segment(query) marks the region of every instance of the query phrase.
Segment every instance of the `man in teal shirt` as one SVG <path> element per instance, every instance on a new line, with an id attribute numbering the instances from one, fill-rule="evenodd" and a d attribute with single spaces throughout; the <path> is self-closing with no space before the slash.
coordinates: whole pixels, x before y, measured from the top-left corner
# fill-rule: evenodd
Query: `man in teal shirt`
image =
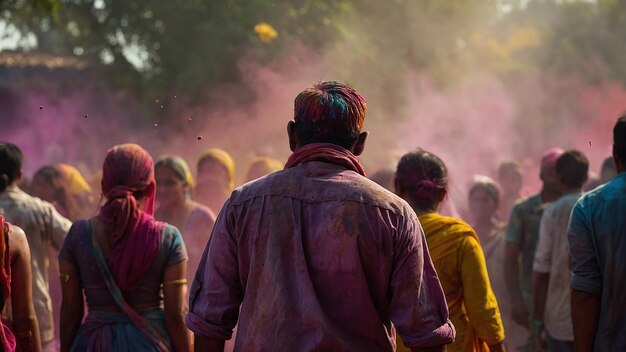
<path id="1" fill-rule="evenodd" d="M 512 318 L 515 322 L 531 331 L 530 316 L 532 289 L 532 272 L 535 250 L 538 240 L 540 222 L 543 211 L 549 203 L 557 199 L 560 194 L 555 164 L 559 156 L 564 152 L 560 149 L 554 148 L 544 153 L 541 162 L 540 178 L 543 184 L 541 192 L 519 201 L 512 209 L 506 234 L 505 273 L 506 284 L 511 300 Z M 529 342 L 535 341 L 531 335 Z"/>
<path id="2" fill-rule="evenodd" d="M 588 193 L 577 202 L 572 212 L 568 234 L 568 239 L 572 261 L 571 289 L 572 319 L 574 331 L 574 343 L 575 351 L 626 351 L 626 259 L 626 114 L 618 119 L 613 131 L 614 135 L 613 156 L 618 174 L 612 181 Z"/>

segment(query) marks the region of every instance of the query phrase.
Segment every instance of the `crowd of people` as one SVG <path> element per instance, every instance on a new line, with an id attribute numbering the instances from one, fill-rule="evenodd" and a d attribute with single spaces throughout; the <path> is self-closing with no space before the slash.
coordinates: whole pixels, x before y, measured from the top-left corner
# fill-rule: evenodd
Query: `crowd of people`
<path id="1" fill-rule="evenodd" d="M 503 162 L 495 175 L 473 175 L 467 196 L 467 213 L 462 219 L 443 205 L 448 199 L 449 176 L 446 161 L 423 148 L 404 154 L 394 170 L 378 170 L 369 178 L 357 157 L 364 152 L 369 133 L 362 130 L 367 108 L 365 99 L 350 86 L 328 80 L 305 89 L 295 99 L 294 119 L 287 126 L 291 157 L 285 162 L 261 156 L 250 165 L 243 185 L 235 188 L 235 162 L 226 150 L 211 148 L 199 156 L 194 173 L 182 156 L 166 155 L 156 160 L 138 144 L 116 144 L 106 153 L 101 171 L 87 178 L 69 164 L 43 165 L 29 180 L 22 174 L 23 154 L 18 145 L 0 141 L 0 304 L 2 308 L 1 351 L 340 351 L 626 351 L 626 307 L 623 295 L 626 282 L 626 172 L 626 116 L 620 117 L 614 126 L 613 155 L 605 160 L 599 177 L 590 178 L 589 161 L 581 151 L 551 148 L 539 161 L 542 187 L 534 193 L 524 190 L 522 166 L 512 160 Z"/>

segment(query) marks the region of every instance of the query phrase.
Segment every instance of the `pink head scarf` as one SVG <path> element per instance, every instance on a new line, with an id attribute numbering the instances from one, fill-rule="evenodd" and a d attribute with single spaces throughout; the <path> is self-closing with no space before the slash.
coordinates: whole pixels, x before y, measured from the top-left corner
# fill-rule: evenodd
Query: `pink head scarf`
<path id="1" fill-rule="evenodd" d="M 107 237 L 110 250 L 107 256 L 109 267 L 119 287 L 123 290 L 129 290 L 146 274 L 159 250 L 165 223 L 157 222 L 152 216 L 154 208 L 155 192 L 154 163 L 148 152 L 136 144 L 124 144 L 115 146 L 108 151 L 103 165 L 102 190 L 107 201 L 101 209 L 97 218 L 105 224 Z M 136 198 L 139 194 L 145 201 L 145 209 L 140 209 Z"/>
<path id="2" fill-rule="evenodd" d="M 557 159 L 562 155 L 564 151 L 560 148 L 554 147 L 544 152 L 542 156 L 541 163 L 541 167 L 542 169 L 555 167 Z"/>

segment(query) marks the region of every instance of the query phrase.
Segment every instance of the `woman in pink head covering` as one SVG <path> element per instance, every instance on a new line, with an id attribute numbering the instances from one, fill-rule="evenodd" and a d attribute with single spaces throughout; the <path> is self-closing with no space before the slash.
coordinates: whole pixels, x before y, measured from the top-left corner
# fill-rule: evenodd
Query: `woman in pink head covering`
<path id="1" fill-rule="evenodd" d="M 59 255 L 63 298 L 61 313 L 61 351 L 189 351 L 191 344 L 190 334 L 182 322 L 185 310 L 187 252 L 181 236 L 177 229 L 153 218 L 155 191 L 154 165 L 151 156 L 140 146 L 131 143 L 113 147 L 108 153 L 103 164 L 102 189 L 106 202 L 96 217 L 75 222 L 66 238 Z M 88 314 L 83 322 L 83 292 L 89 308 Z"/>

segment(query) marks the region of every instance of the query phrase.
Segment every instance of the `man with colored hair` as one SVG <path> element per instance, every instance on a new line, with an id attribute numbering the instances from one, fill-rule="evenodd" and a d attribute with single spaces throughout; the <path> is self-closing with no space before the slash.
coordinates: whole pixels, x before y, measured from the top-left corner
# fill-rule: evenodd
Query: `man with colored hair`
<path id="1" fill-rule="evenodd" d="M 527 329 L 532 333 L 530 321 L 531 317 L 530 310 L 532 306 L 532 269 L 536 246 L 538 239 L 540 222 L 543 212 L 547 205 L 555 200 L 560 196 L 560 192 L 556 174 L 556 161 L 563 151 L 558 148 L 552 148 L 544 153 L 541 162 L 540 178 L 542 182 L 542 188 L 540 192 L 517 202 L 511 212 L 506 233 L 505 258 L 505 280 L 511 301 L 511 318 L 518 324 Z M 534 337 L 530 336 L 528 341 L 530 350 L 534 350 Z"/>
<path id="2" fill-rule="evenodd" d="M 572 264 L 571 289 L 571 304 L 575 351 L 626 351 L 626 308 L 624 297 L 626 289 L 626 204 L 626 114 L 618 119 L 613 131 L 614 140 L 613 151 L 617 175 L 612 181 L 584 195 L 575 205 L 572 212 L 568 236 Z"/>
<path id="3" fill-rule="evenodd" d="M 547 346 L 550 352 L 573 351 L 573 335 L 570 305 L 570 262 L 567 239 L 567 232 L 572 208 L 582 193 L 582 188 L 588 177 L 589 163 L 585 155 L 578 151 L 572 150 L 564 153 L 557 159 L 556 170 L 561 190 L 563 195 L 545 210 L 540 223 L 539 238 L 534 259 L 533 270 L 533 321 L 537 326 L 537 347 L 543 349 Z"/>
<path id="4" fill-rule="evenodd" d="M 368 132 L 361 132 L 366 112 L 365 98 L 346 85 L 331 81 L 319 83 L 299 94 L 295 100 L 295 118 L 287 125 L 291 155 L 284 169 L 240 187 L 234 191 L 220 212 L 191 289 L 189 313 L 186 318 L 187 325 L 195 334 L 195 351 L 223 351 L 224 341 L 231 338 L 233 326 L 239 325 L 234 349 L 250 351 L 395 351 L 395 331 L 413 351 L 441 351 L 454 340 L 455 331 L 449 320 L 446 301 L 428 252 L 423 231 L 413 211 L 406 202 L 364 177 L 365 173 L 356 156 L 362 153 Z"/>

